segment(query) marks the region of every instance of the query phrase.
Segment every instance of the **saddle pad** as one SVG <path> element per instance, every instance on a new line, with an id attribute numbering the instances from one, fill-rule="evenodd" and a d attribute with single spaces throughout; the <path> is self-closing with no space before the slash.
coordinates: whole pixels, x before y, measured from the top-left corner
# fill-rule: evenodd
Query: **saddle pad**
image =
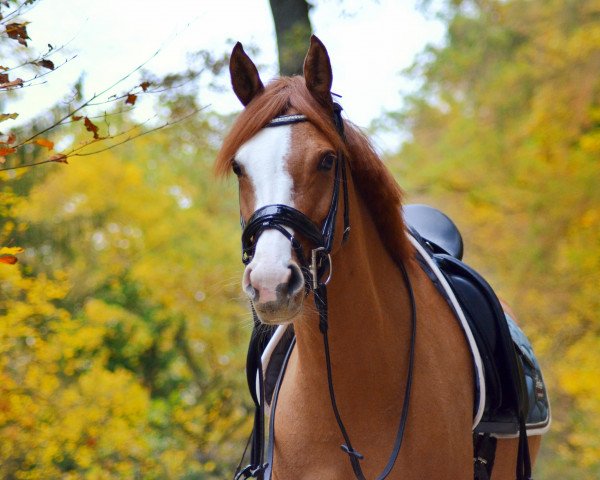
<path id="1" fill-rule="evenodd" d="M 435 260 L 423 244 L 411 235 L 410 239 L 429 269 L 434 283 L 456 313 L 471 348 L 475 371 L 481 367 L 484 373 L 475 384 L 475 398 L 480 402 L 473 429 L 477 433 L 489 433 L 496 437 L 514 438 L 519 436 L 519 421 L 515 412 L 519 402 L 511 386 L 515 381 L 520 387 L 519 397 L 523 406 L 527 435 L 539 435 L 546 432 L 550 425 L 550 407 L 540 368 L 529 341 L 514 321 L 502 309 L 492 289 L 478 274 L 458 260 L 445 255 L 437 255 Z M 516 358 L 515 378 L 507 364 L 512 360 L 509 356 Z M 503 334 L 507 340 L 504 344 Z"/>

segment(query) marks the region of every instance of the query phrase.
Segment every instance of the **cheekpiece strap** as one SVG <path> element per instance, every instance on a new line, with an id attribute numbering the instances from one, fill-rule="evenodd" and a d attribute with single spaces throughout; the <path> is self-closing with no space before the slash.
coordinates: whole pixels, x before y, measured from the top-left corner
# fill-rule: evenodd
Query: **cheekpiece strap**
<path id="1" fill-rule="evenodd" d="M 265 125 L 265 128 L 269 127 L 273 127 L 287 125 L 307 121 L 307 117 L 302 114 L 293 114 L 289 115 L 284 115 L 273 118 L 270 122 Z"/>

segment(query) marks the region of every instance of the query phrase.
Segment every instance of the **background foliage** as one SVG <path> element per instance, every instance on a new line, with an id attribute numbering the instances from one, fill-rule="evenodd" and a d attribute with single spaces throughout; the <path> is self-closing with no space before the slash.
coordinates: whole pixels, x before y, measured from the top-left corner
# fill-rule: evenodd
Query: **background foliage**
<path id="1" fill-rule="evenodd" d="M 1 360 L 0 449 L 2 478 L 223 478 L 230 469 L 230 459 L 236 456 L 248 413 L 242 396 L 232 394 L 242 390 L 241 377 L 230 373 L 243 371 L 243 311 L 239 301 L 236 281 L 237 233 L 235 222 L 219 220 L 225 215 L 235 219 L 236 193 L 212 181 L 210 172 L 214 149 L 207 141 L 212 129 L 200 118 L 165 135 L 157 134 L 51 172 L 13 201 L 12 214 L 16 222 L 28 225 L 17 241 L 26 247 L 21 268 L 4 266 L 0 271 L 0 332 Z M 4 190 L 19 188 L 20 179 L 4 182 Z"/>
<path id="2" fill-rule="evenodd" d="M 9 479 L 228 478 L 248 432 L 250 412 L 243 373 L 245 344 L 251 321 L 239 296 L 239 233 L 235 185 L 214 181 L 211 165 L 227 122 L 203 111 L 187 121 L 98 154 L 31 169 L 0 172 L 0 256 L 20 253 L 17 265 L 0 264 L 0 477 Z M 541 360 L 551 392 L 555 423 L 546 438 L 537 470 L 539 479 L 594 479 L 600 477 L 600 332 L 598 291 L 600 263 L 600 103 L 600 3 L 596 0 L 474 0 L 442 2 L 439 12 L 448 29 L 445 45 L 426 49 L 408 74 L 421 81 L 421 88 L 407 99 L 405 110 L 391 114 L 388 124 L 409 134 L 404 146 L 387 160 L 411 200 L 437 204 L 454 217 L 467 238 L 467 260 L 485 274 L 519 314 Z M 43 158 L 47 145 L 25 145 L 8 160 L 31 164 Z M 180 91 L 165 101 L 164 121 L 197 93 Z M 89 142 L 90 133 L 74 122 L 59 132 L 75 142 Z M 139 128 L 125 114 L 114 121 L 122 132 Z M 23 138 L 38 124 L 16 132 Z"/>
<path id="3" fill-rule="evenodd" d="M 451 214 L 467 235 L 467 260 L 485 273 L 500 292 L 514 306 L 542 361 L 552 397 L 553 421 L 551 433 L 546 437 L 538 467 L 539 479 L 595 479 L 600 477 L 600 327 L 598 286 L 600 282 L 600 78 L 600 2 L 587 0 L 509 1 L 475 1 L 448 2 L 441 15 L 448 26 L 445 46 L 425 50 L 410 73 L 423 81 L 421 89 L 409 99 L 406 110 L 392 117 L 412 134 L 392 163 L 400 182 L 408 188 L 412 198 L 433 202 Z"/>

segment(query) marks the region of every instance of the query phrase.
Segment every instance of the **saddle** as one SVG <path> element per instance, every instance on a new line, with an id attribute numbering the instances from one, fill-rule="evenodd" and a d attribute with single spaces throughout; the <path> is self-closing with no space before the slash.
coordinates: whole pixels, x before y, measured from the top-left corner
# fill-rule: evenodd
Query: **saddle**
<path id="1" fill-rule="evenodd" d="M 527 435 L 539 435 L 546 432 L 550 423 L 550 406 L 540 367 L 528 339 L 510 316 L 505 312 L 492 288 L 478 273 L 462 261 L 463 245 L 461 234 L 452 220 L 440 211 L 425 205 L 409 205 L 404 207 L 403 214 L 411 235 L 411 240 L 417 251 L 419 263 L 459 319 L 471 349 L 475 374 L 475 405 L 473 430 L 475 473 L 475 480 L 489 480 L 493 467 L 497 438 L 519 438 L 519 462 L 521 473 L 517 473 L 517 479 L 530 479 L 530 471 Z M 253 397 L 258 403 L 259 377 L 263 383 L 266 407 L 270 405 L 288 353 L 294 346 L 293 326 L 263 327 L 262 336 L 249 349 L 247 367 L 248 383 Z M 260 358 L 264 375 L 257 375 L 257 359 Z"/>
<path id="2" fill-rule="evenodd" d="M 402 212 L 420 255 L 419 263 L 458 317 L 461 313 L 466 320 L 467 328 L 463 327 L 471 348 L 475 371 L 480 367 L 483 372 L 483 379 L 476 382 L 475 389 L 477 420 L 474 425 L 474 455 L 476 480 L 487 480 L 491 475 L 495 453 L 496 438 L 519 437 L 519 461 L 522 465 L 522 478 L 529 478 L 531 469 L 526 435 L 538 435 L 546 432 L 550 423 L 550 410 L 548 398 L 540 367 L 528 339 L 509 314 L 505 312 L 494 291 L 484 278 L 462 261 L 463 245 L 461 234 L 451 219 L 438 210 L 425 205 L 407 205 Z"/>

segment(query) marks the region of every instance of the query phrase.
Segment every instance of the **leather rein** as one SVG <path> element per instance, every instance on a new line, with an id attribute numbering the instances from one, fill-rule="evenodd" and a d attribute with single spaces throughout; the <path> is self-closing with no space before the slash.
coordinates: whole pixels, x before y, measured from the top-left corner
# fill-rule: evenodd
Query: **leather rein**
<path id="1" fill-rule="evenodd" d="M 340 448 L 347 454 L 356 479 L 366 480 L 360 464 L 363 457 L 353 446 L 338 409 L 333 381 L 328 333 L 328 317 L 327 286 L 332 274 L 331 252 L 335 234 L 335 227 L 339 202 L 340 186 L 343 190 L 344 212 L 344 229 L 342 243 L 347 240 L 350 232 L 346 161 L 341 154 L 336 157 L 334 184 L 330 207 L 322 226 L 318 227 L 313 221 L 301 212 L 290 206 L 279 204 L 267 205 L 254 212 L 246 224 L 240 215 L 242 229 L 242 262 L 246 265 L 252 260 L 260 233 L 268 229 L 277 230 L 289 240 L 296 254 L 304 279 L 306 296 L 312 291 L 319 318 L 319 329 L 323 337 L 328 385 L 331 404 L 336 421 L 345 443 Z M 264 458 L 265 451 L 264 424 L 265 393 L 262 363 L 260 357 L 266 340 L 259 333 L 260 322 L 253 307 L 252 310 L 255 326 L 250 342 L 247 361 L 248 382 L 255 405 L 254 428 L 248 443 L 251 443 L 250 465 L 241 468 L 246 449 L 234 476 L 234 480 L 253 478 L 261 480 L 270 479 L 273 464 L 274 426 L 275 409 L 280 386 L 294 343 L 289 348 L 279 375 L 273 398 L 269 432 L 268 462 Z M 401 416 L 392 451 L 386 466 L 376 480 L 384 480 L 393 468 L 400 450 L 407 421 L 413 376 L 416 336 L 416 304 L 412 285 L 404 263 L 398 262 L 410 300 L 412 331 L 410 341 L 408 370 Z M 265 128 L 291 124 L 308 121 L 307 116 L 296 114 L 275 117 Z M 339 135 L 344 138 L 343 124 L 340 105 L 334 101 L 334 122 Z M 302 247 L 290 229 L 302 235 L 313 246 L 308 261 Z M 256 382 L 256 372 L 258 372 L 258 397 L 253 387 Z M 327 278 L 321 281 L 326 272 Z"/>

